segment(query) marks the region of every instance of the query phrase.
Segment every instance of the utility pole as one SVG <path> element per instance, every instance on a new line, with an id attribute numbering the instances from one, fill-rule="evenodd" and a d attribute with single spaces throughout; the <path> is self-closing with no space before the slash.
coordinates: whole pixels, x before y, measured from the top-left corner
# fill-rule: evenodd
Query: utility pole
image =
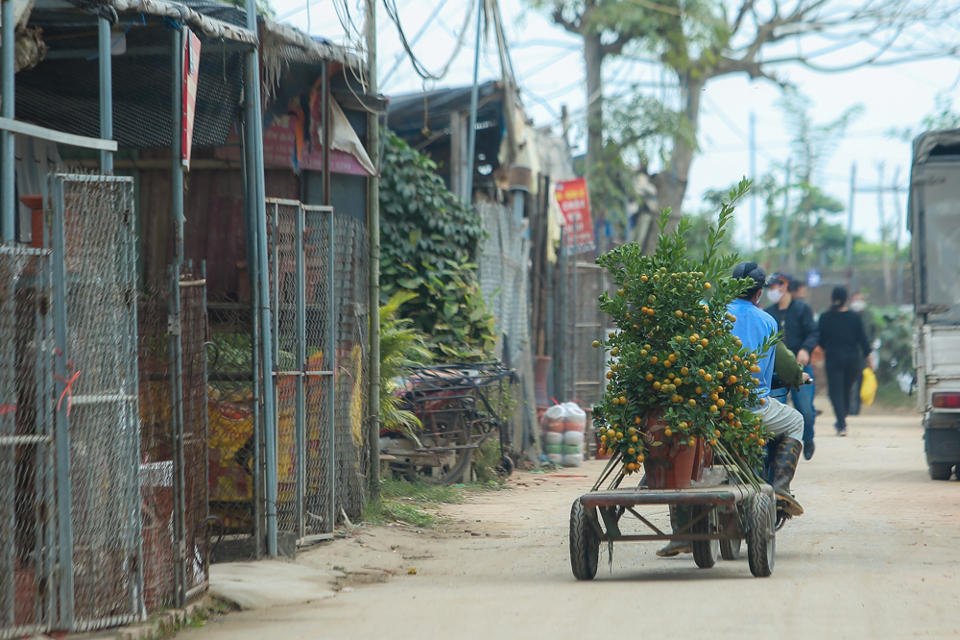
<path id="1" fill-rule="evenodd" d="M 845 250 L 846 256 L 847 280 L 849 287 L 852 283 L 853 279 L 853 232 L 854 210 L 856 187 L 856 161 L 851 164 L 851 172 L 849 196 L 848 207 L 848 218 L 846 244 Z"/>
<path id="2" fill-rule="evenodd" d="M 750 235 L 749 248 L 753 250 L 757 249 L 756 243 L 757 233 L 757 212 L 756 183 L 756 137 L 755 126 L 756 122 L 755 113 L 751 110 L 749 125 L 749 142 L 750 152 L 749 163 L 750 177 L 753 184 L 750 201 L 750 221 L 749 225 Z"/>
<path id="3" fill-rule="evenodd" d="M 881 249 L 881 262 L 884 285 L 884 304 L 889 304 L 892 300 L 892 291 L 893 287 L 891 267 L 889 257 L 889 228 L 886 217 L 885 210 L 885 191 L 883 187 L 885 166 L 885 162 L 880 161 L 877 166 L 878 170 L 878 187 L 877 191 L 878 205 L 878 213 L 880 225 Z"/>
<path id="4" fill-rule="evenodd" d="M 894 173 L 892 188 L 894 196 L 894 205 L 896 217 L 895 255 L 896 273 L 896 304 L 903 304 L 904 265 L 901 257 L 900 250 L 903 227 L 903 218 L 900 198 L 899 177 L 900 167 L 897 167 Z"/>
<path id="5" fill-rule="evenodd" d="M 789 245 L 789 204 L 791 173 L 791 162 L 788 158 L 786 166 L 786 180 L 784 192 L 784 210 L 781 222 L 780 235 L 780 244 L 782 252 L 780 260 L 781 269 L 785 269 L 788 261 Z"/>
<path id="6" fill-rule="evenodd" d="M 478 78 L 482 22 L 484 2 L 480 0 L 478 4 L 477 24 L 473 73 L 473 82 L 471 94 L 471 102 L 468 137 L 468 154 L 465 180 L 464 181 L 464 191 L 462 195 L 468 206 L 472 206 L 472 189 L 476 149 L 476 132 L 478 101 Z"/>
<path id="7" fill-rule="evenodd" d="M 380 494 L 380 467 L 379 446 L 380 424 L 379 402 L 380 398 L 380 338 L 379 315 L 380 222 L 379 201 L 380 139 L 379 113 L 368 111 L 367 125 L 368 133 L 368 154 L 376 171 L 368 180 L 369 285 L 369 297 L 368 302 L 370 323 L 369 368 L 370 375 L 368 409 L 370 417 L 369 432 L 369 499 L 376 500 Z M 369 86 L 368 93 L 374 97 L 378 96 L 377 56 L 376 0 L 366 0 L 366 33 L 368 77 Z"/>

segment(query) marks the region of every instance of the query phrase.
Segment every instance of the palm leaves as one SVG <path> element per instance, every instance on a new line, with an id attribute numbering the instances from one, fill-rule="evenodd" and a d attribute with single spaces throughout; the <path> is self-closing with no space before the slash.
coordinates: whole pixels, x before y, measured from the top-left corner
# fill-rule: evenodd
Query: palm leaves
<path id="1" fill-rule="evenodd" d="M 405 303 L 416 298 L 416 294 L 408 291 L 398 291 L 379 309 L 380 335 L 380 406 L 381 421 L 385 428 L 397 429 L 415 439 L 414 430 L 420 427 L 420 420 L 411 411 L 399 408 L 403 402 L 397 394 L 400 387 L 398 381 L 403 375 L 406 367 L 417 364 L 425 364 L 431 360 L 431 354 L 426 344 L 426 337 L 414 328 L 412 319 L 398 317 L 399 308 Z"/>

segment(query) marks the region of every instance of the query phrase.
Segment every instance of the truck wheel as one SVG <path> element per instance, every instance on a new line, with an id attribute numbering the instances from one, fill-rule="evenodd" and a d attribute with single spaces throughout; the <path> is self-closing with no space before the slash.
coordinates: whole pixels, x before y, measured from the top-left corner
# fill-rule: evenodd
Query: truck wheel
<path id="1" fill-rule="evenodd" d="M 717 558 L 718 540 L 693 540 L 692 545 L 694 560 L 699 568 L 706 569 L 714 566 Z M 711 526 L 715 518 L 715 513 L 713 509 L 705 506 L 695 505 L 691 511 L 691 518 L 695 520 L 703 515 L 704 517 L 694 524 L 691 529 L 694 534 L 713 534 L 715 527 Z"/>
<path id="2" fill-rule="evenodd" d="M 578 499 L 574 501 L 571 511 L 569 540 L 571 567 L 576 580 L 590 580 L 595 577 L 598 567 L 600 540 L 589 518 L 586 510 Z"/>
<path id="3" fill-rule="evenodd" d="M 945 481 L 950 479 L 952 473 L 953 465 L 950 463 L 930 463 L 928 466 L 929 474 L 932 480 Z"/>
<path id="4" fill-rule="evenodd" d="M 747 537 L 748 559 L 751 572 L 755 577 L 766 577 L 771 576 L 775 560 L 775 509 L 772 498 L 764 494 L 757 494 L 750 502 Z"/>

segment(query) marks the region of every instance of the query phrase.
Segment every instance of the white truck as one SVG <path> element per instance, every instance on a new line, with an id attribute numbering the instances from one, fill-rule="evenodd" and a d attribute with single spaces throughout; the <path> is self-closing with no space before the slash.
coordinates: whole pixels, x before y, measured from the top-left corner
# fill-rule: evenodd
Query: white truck
<path id="1" fill-rule="evenodd" d="M 918 390 L 918 410 L 923 413 L 925 449 L 930 477 L 934 480 L 948 480 L 960 461 L 960 129 L 926 132 L 913 141 L 913 159 L 909 197 L 909 228 L 912 234 L 912 252 L 915 323 L 913 352 Z"/>

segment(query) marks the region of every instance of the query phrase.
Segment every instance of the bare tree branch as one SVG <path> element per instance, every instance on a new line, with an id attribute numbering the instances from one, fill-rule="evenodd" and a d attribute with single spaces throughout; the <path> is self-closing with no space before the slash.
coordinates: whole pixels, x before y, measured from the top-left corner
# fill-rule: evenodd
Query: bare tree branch
<path id="1" fill-rule="evenodd" d="M 604 56 L 611 55 L 616 55 L 620 54 L 624 46 L 636 38 L 636 34 L 625 32 L 621 32 L 615 41 L 611 43 L 602 45 L 602 53 Z"/>
<path id="2" fill-rule="evenodd" d="M 554 5 L 554 10 L 551 17 L 555 24 L 559 25 L 569 32 L 577 35 L 581 35 L 580 26 L 582 21 L 580 16 L 571 21 L 564 17 L 561 5 L 558 3 Z"/>

